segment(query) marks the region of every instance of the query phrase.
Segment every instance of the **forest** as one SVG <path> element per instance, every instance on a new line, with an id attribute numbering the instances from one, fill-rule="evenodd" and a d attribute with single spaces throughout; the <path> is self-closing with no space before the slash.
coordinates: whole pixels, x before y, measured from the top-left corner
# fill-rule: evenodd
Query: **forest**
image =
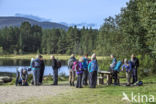
<path id="1" fill-rule="evenodd" d="M 82 55 L 87 53 L 90 54 L 94 52 L 100 56 L 107 56 L 111 54 L 115 54 L 116 56 L 123 57 L 130 56 L 130 54 L 135 53 L 136 55 L 140 55 L 140 57 L 147 57 L 155 62 L 156 56 L 156 21 L 155 8 L 156 4 L 155 0 L 130 0 L 125 7 L 121 8 L 120 13 L 112 17 L 105 18 L 103 25 L 99 29 L 85 28 L 80 29 L 75 26 L 73 27 L 69 27 L 68 30 L 58 29 L 43 29 L 39 26 L 35 25 L 31 26 L 30 22 L 23 22 L 20 27 L 6 27 L 0 30 L 0 54 L 23 54 L 32 53 L 53 54 L 70 54 L 72 53 Z"/>

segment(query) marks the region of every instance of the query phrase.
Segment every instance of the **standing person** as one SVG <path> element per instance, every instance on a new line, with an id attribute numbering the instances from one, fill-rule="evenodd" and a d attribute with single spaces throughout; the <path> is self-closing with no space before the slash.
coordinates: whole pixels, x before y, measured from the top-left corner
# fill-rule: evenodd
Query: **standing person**
<path id="1" fill-rule="evenodd" d="M 116 65 L 117 61 L 113 54 L 110 55 L 110 56 L 112 60 L 112 63 L 110 65 L 110 71 L 112 71 Z"/>
<path id="2" fill-rule="evenodd" d="M 58 85 L 58 72 L 57 61 L 54 56 L 51 56 L 52 61 L 53 75 L 53 85 Z"/>
<path id="3" fill-rule="evenodd" d="M 88 58 L 88 54 L 87 53 L 83 59 L 82 65 L 84 70 L 83 73 L 83 82 L 82 80 L 83 84 L 84 85 L 88 85 L 87 81 L 88 79 L 88 66 L 89 62 Z"/>
<path id="4" fill-rule="evenodd" d="M 90 88 L 96 88 L 97 78 L 98 64 L 96 58 L 96 54 L 93 54 L 91 57 L 91 61 L 88 66 L 89 75 L 90 83 Z"/>
<path id="5" fill-rule="evenodd" d="M 45 66 L 43 58 L 43 56 L 41 56 L 40 66 L 41 64 L 40 74 L 39 83 L 42 84 L 43 77 L 44 73 Z"/>
<path id="6" fill-rule="evenodd" d="M 112 73 L 114 81 L 114 85 L 119 85 L 119 80 L 118 73 L 120 72 L 120 68 L 122 64 L 122 62 L 120 61 L 118 61 L 115 66 L 113 70 L 113 73 Z"/>
<path id="7" fill-rule="evenodd" d="M 42 56 L 41 55 L 37 55 L 37 58 L 33 60 L 32 61 L 30 66 L 32 67 L 33 75 L 33 79 L 34 85 L 39 85 L 40 83 L 39 82 L 40 72 L 41 64 L 41 60 Z"/>
<path id="8" fill-rule="evenodd" d="M 28 73 L 27 68 L 23 67 L 19 67 L 16 71 L 16 86 L 19 84 L 23 85 L 21 86 L 28 85 L 27 81 L 28 77 Z"/>
<path id="9" fill-rule="evenodd" d="M 68 61 L 68 65 L 69 73 L 69 82 L 71 86 L 74 86 L 75 76 L 76 73 L 73 69 L 72 71 L 73 62 L 77 61 L 76 60 L 75 55 L 73 53 Z"/>
<path id="10" fill-rule="evenodd" d="M 76 72 L 78 77 L 77 76 L 77 81 L 76 88 L 82 88 L 82 80 L 83 70 L 82 61 L 83 63 L 83 59 L 82 56 L 79 60 L 79 62 L 77 61 L 73 62 L 76 63 L 74 69 L 75 67 Z"/>
<path id="11" fill-rule="evenodd" d="M 124 62 L 124 63 L 122 67 L 122 72 L 125 68 L 126 72 L 127 84 L 127 86 L 130 86 L 131 82 L 132 70 L 132 65 L 130 61 L 128 61 L 125 57 Z"/>
<path id="12" fill-rule="evenodd" d="M 133 53 L 131 56 L 132 68 L 133 72 L 132 76 L 133 74 L 133 83 L 132 81 L 133 84 L 138 81 L 138 74 L 137 76 L 138 72 L 137 74 L 138 70 L 137 72 L 139 65 L 139 59 L 136 57 L 135 56 Z"/>

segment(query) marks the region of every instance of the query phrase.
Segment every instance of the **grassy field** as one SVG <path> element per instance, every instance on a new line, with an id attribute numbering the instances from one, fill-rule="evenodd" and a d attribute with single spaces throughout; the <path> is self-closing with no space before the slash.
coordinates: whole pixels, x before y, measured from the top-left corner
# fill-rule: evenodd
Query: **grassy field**
<path id="1" fill-rule="evenodd" d="M 151 77 L 144 78 L 143 82 L 145 83 L 144 85 L 139 87 L 135 86 L 131 87 L 121 86 L 111 86 L 101 85 L 96 87 L 98 88 L 94 89 L 91 89 L 87 87 L 81 89 L 77 89 L 73 87 L 70 88 L 73 89 L 69 92 L 59 94 L 55 96 L 45 96 L 41 98 L 31 98 L 27 100 L 23 100 L 18 102 L 17 104 L 135 104 L 135 103 L 124 101 L 121 100 L 123 96 L 122 92 L 125 92 L 128 96 L 130 100 L 131 98 L 131 94 L 133 91 L 133 94 L 137 96 L 137 97 L 143 95 L 147 95 L 148 98 L 151 94 L 152 95 L 156 97 L 156 76 L 153 76 Z M 140 104 L 156 104 L 156 100 L 154 103 L 146 102 Z M 124 81 L 123 79 L 122 82 Z M 144 100 L 145 102 L 145 99 Z"/>
<path id="2" fill-rule="evenodd" d="M 31 54 L 17 55 L 9 54 L 11 55 L 2 55 L 1 54 L 0 59 L 28 59 L 35 58 L 37 54 Z M 70 55 L 62 54 L 53 54 L 55 57 L 61 60 L 66 60 L 70 58 Z M 43 58 L 47 60 L 50 59 L 51 54 L 42 54 Z M 100 60 L 108 58 L 107 56 L 97 56 L 97 59 Z M 77 59 L 82 56 L 77 55 L 76 57 Z"/>

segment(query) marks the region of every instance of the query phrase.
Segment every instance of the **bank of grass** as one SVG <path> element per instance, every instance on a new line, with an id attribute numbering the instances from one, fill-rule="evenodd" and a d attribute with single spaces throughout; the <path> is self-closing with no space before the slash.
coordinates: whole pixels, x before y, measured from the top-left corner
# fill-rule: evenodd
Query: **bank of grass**
<path id="1" fill-rule="evenodd" d="M 37 54 L 29 54 L 17 55 L 11 54 L 9 55 L 2 55 L 1 54 L 0 59 L 28 59 L 35 58 Z M 62 60 L 68 60 L 70 57 L 70 55 L 62 54 L 53 54 L 57 59 Z M 47 60 L 50 59 L 51 54 L 42 54 L 43 58 Z M 105 56 L 97 56 L 97 59 L 100 60 L 106 59 L 109 57 Z M 77 60 L 80 56 L 81 57 L 82 56 L 76 55 Z"/>
<path id="2" fill-rule="evenodd" d="M 156 75 L 152 75 L 154 76 L 144 78 L 143 82 L 145 83 L 144 85 L 139 87 L 135 86 L 131 87 L 121 86 L 112 86 L 114 85 L 108 86 L 104 85 L 97 86 L 97 88 L 95 89 L 91 89 L 87 87 L 81 89 L 77 89 L 73 87 L 71 87 L 72 89 L 70 92 L 66 93 L 62 93 L 55 96 L 45 96 L 41 98 L 31 98 L 27 100 L 23 100 L 18 102 L 17 104 L 136 104 L 134 103 L 130 103 L 121 100 L 123 96 L 122 93 L 123 92 L 125 92 L 131 100 L 131 93 L 133 92 L 134 95 L 139 95 L 137 94 L 143 95 L 147 95 L 149 98 L 149 95 L 152 95 L 156 97 Z M 143 104 L 155 104 L 156 102 L 155 100 L 155 103 L 140 103 Z M 151 83 L 149 85 L 149 82 L 153 82 Z"/>

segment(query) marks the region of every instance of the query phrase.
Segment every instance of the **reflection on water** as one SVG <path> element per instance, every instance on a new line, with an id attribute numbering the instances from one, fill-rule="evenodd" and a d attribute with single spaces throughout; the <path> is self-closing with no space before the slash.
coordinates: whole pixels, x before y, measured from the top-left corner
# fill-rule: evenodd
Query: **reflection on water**
<path id="1" fill-rule="evenodd" d="M 0 72 L 5 72 L 16 73 L 16 69 L 21 66 L 0 66 Z M 69 75 L 68 71 L 68 67 L 66 66 L 62 66 L 59 70 L 59 75 L 62 74 Z M 50 66 L 46 66 L 45 68 L 44 75 L 54 75 L 52 74 L 53 72 L 52 67 Z M 30 66 L 25 66 L 28 67 Z M 30 73 L 32 73 L 31 71 Z"/>

